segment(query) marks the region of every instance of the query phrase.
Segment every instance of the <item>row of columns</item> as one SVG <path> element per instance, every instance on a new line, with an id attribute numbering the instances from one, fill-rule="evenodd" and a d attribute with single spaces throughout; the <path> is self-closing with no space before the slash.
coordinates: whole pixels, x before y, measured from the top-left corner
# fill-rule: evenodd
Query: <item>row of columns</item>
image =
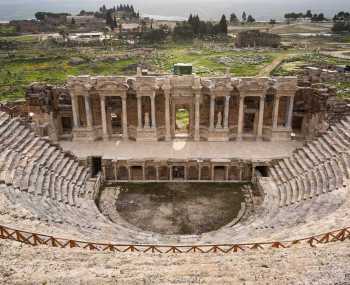
<path id="1" fill-rule="evenodd" d="M 215 181 L 215 172 L 216 168 L 220 167 L 224 167 L 224 180 L 229 181 L 229 175 L 230 167 L 234 167 L 229 165 L 219 165 L 213 166 L 205 165 L 203 166 L 197 166 L 198 175 L 198 179 L 194 180 L 199 180 L 208 181 L 207 179 L 203 180 L 203 173 L 202 169 L 206 167 L 209 169 L 209 173 L 210 181 Z M 184 172 L 183 181 L 189 180 L 189 169 L 191 166 L 178 165 L 168 166 L 152 166 L 156 171 L 156 180 L 160 180 L 160 168 L 166 167 L 169 181 L 180 179 L 182 178 L 174 178 L 174 172 L 176 167 L 183 167 Z M 117 164 L 113 164 L 113 169 L 115 180 L 117 180 L 119 168 L 123 167 L 127 170 L 128 176 L 128 180 L 132 180 L 132 167 L 142 167 L 142 180 L 146 181 L 146 167 L 143 165 L 127 165 L 117 166 Z M 243 170 L 241 167 L 235 166 L 239 170 L 239 174 L 236 180 L 240 181 L 242 180 Z M 106 174 L 106 168 L 104 165 L 103 170 Z"/>
<path id="2" fill-rule="evenodd" d="M 241 140 L 243 135 L 244 115 L 244 101 L 247 96 L 239 96 L 239 102 L 238 121 L 237 140 Z M 166 140 L 171 140 L 170 119 L 170 91 L 165 91 L 165 118 Z M 195 130 L 194 137 L 195 141 L 200 141 L 200 93 L 195 94 Z M 257 138 L 261 140 L 263 133 L 263 125 L 265 102 L 265 96 L 260 96 Z M 103 137 L 107 139 L 109 137 L 107 124 L 106 109 L 106 96 L 100 96 L 101 106 L 102 125 Z M 122 101 L 122 118 L 123 138 L 127 140 L 128 136 L 127 112 L 126 95 L 121 97 Z M 93 118 L 91 102 L 91 98 L 88 96 L 84 96 L 85 107 L 87 123 L 87 128 L 92 129 L 93 125 Z M 80 123 L 78 103 L 78 96 L 72 96 L 72 106 L 74 126 L 76 128 L 80 128 Z M 275 96 L 274 101 L 272 126 L 275 130 L 278 126 L 279 105 L 281 96 Z M 293 112 L 294 96 L 289 96 L 289 102 L 288 111 L 286 114 L 286 127 L 291 128 Z M 210 130 L 215 130 L 215 96 L 211 96 L 210 103 Z M 156 118 L 155 95 L 150 95 L 151 105 L 151 128 L 156 128 Z M 143 128 L 142 107 L 142 95 L 137 98 L 138 126 L 139 128 Z M 228 126 L 229 108 L 230 96 L 226 96 L 225 101 L 223 127 L 227 130 Z"/>

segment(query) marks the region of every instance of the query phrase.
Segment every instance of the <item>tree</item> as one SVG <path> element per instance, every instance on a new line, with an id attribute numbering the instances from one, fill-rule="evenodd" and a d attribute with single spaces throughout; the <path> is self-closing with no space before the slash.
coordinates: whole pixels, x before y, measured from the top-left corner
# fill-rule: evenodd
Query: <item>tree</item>
<path id="1" fill-rule="evenodd" d="M 115 15 L 114 14 L 112 27 L 113 29 L 117 27 L 117 20 Z"/>
<path id="2" fill-rule="evenodd" d="M 230 16 L 230 23 L 232 24 L 236 24 L 240 21 L 239 20 L 235 13 L 232 13 Z"/>
<path id="3" fill-rule="evenodd" d="M 75 19 L 73 17 L 71 20 L 71 24 L 73 27 L 76 23 Z"/>
<path id="4" fill-rule="evenodd" d="M 245 10 L 242 15 L 242 21 L 245 22 L 247 21 L 247 16 Z"/>
<path id="5" fill-rule="evenodd" d="M 350 32 L 350 22 L 342 21 L 338 21 L 333 24 L 332 31 L 336 33 L 346 32 Z"/>
<path id="6" fill-rule="evenodd" d="M 247 23 L 254 23 L 255 21 L 255 19 L 251 16 L 253 15 L 249 15 L 247 19 Z"/>
<path id="7" fill-rule="evenodd" d="M 145 32 L 141 35 L 141 40 L 142 40 L 149 43 L 157 43 L 161 42 L 165 40 L 167 36 L 167 31 L 162 28 L 158 28 L 160 29 L 152 29 Z"/>
<path id="8" fill-rule="evenodd" d="M 112 11 L 108 10 L 106 14 L 106 25 L 112 28 L 113 28 L 113 22 Z"/>
<path id="9" fill-rule="evenodd" d="M 311 10 L 307 10 L 306 15 L 305 13 L 305 18 L 310 18 L 311 19 L 313 15 L 312 14 Z"/>
<path id="10" fill-rule="evenodd" d="M 274 19 L 270 19 L 269 23 L 273 26 L 276 24 L 276 20 Z"/>
<path id="11" fill-rule="evenodd" d="M 227 34 L 228 30 L 228 26 L 226 18 L 225 14 L 224 16 L 223 14 L 219 23 L 219 29 L 220 33 L 225 34 Z"/>
<path id="12" fill-rule="evenodd" d="M 189 40 L 193 38 L 194 36 L 193 30 L 191 25 L 187 22 L 180 23 L 182 24 L 177 23 L 175 27 L 173 32 L 173 36 L 174 40 Z"/>

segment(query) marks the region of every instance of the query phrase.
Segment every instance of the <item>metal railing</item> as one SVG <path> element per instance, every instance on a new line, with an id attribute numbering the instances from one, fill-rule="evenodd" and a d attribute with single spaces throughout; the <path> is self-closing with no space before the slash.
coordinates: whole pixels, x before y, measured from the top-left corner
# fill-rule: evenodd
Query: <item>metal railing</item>
<path id="1" fill-rule="evenodd" d="M 58 238 L 51 236 L 23 231 L 14 229 L 0 225 L 0 239 L 11 240 L 33 246 L 44 245 L 57 248 L 76 248 L 85 249 L 93 251 L 112 252 L 119 252 L 124 253 L 128 252 L 149 253 L 162 253 L 166 254 L 171 253 L 229 253 L 242 252 L 251 250 L 274 249 L 286 249 L 294 247 L 298 245 L 303 245 L 315 247 L 319 244 L 325 244 L 333 242 L 342 242 L 350 238 L 350 227 L 337 230 L 323 234 L 305 238 L 287 241 L 277 241 L 252 243 L 230 244 L 202 245 L 158 245 L 136 244 L 124 244 L 98 243 Z"/>

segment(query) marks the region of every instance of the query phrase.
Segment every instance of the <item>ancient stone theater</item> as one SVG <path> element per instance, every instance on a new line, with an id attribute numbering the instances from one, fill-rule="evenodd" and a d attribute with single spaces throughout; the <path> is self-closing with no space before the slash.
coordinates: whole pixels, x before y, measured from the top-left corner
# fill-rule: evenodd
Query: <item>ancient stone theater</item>
<path id="1" fill-rule="evenodd" d="M 291 251 L 295 248 L 301 248 L 300 255 L 305 262 L 310 248 L 328 246 L 341 243 L 349 238 L 350 192 L 350 103 L 338 97 L 334 88 L 322 82 L 321 74 L 307 70 L 298 77 L 201 77 L 194 75 L 81 76 L 69 78 L 66 85 L 56 86 L 34 83 L 28 88 L 25 102 L 0 106 L 0 197 L 1 213 L 0 238 L 19 241 L 28 246 L 49 246 L 74 250 L 79 254 L 85 250 L 125 253 L 137 253 L 141 261 L 148 254 L 172 254 L 181 253 L 193 256 L 203 253 L 231 253 L 266 250 L 266 254 L 278 250 Z"/>

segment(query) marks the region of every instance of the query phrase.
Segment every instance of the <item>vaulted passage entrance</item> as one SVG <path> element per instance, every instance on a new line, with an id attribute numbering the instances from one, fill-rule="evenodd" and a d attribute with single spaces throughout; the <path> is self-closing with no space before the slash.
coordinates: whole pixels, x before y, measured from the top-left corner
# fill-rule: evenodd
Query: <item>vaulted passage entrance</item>
<path id="1" fill-rule="evenodd" d="M 182 107 L 177 107 L 175 110 L 175 137 L 180 137 L 178 138 L 185 137 L 189 137 L 190 135 L 190 113 L 188 108 L 181 106 Z"/>

